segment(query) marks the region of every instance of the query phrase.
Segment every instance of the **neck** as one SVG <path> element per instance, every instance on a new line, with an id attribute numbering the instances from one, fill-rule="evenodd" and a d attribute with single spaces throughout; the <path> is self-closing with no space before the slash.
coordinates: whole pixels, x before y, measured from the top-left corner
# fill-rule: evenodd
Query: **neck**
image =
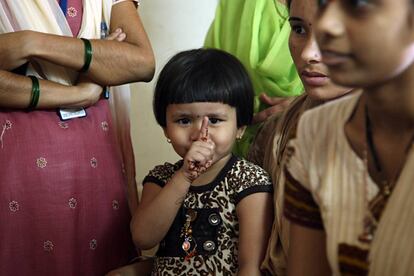
<path id="1" fill-rule="evenodd" d="M 403 75 L 377 87 L 372 87 L 365 89 L 363 96 L 363 101 L 368 108 L 368 112 L 374 128 L 381 128 L 398 132 L 403 132 L 407 130 L 412 130 L 414 126 L 414 119 L 408 110 L 405 99 L 409 99 L 410 94 L 414 91 L 414 80 L 409 79 L 403 80 L 407 77 Z"/>

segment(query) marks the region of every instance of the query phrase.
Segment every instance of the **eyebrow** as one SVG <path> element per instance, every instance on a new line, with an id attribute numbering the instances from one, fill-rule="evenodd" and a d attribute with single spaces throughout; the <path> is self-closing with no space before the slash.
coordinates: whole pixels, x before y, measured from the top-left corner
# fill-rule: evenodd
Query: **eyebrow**
<path id="1" fill-rule="evenodd" d="M 203 115 L 206 116 L 210 118 L 219 117 L 227 117 L 227 113 L 225 112 L 218 112 L 214 113 L 211 113 Z M 198 115 L 194 115 L 193 113 L 181 112 L 176 112 L 178 113 L 172 115 L 175 117 L 192 117 L 196 116 L 197 117 L 202 117 Z"/>
<path id="2" fill-rule="evenodd" d="M 289 17 L 288 21 L 289 19 L 289 22 L 294 21 L 303 21 L 303 19 L 298 17 Z"/>
<path id="3" fill-rule="evenodd" d="M 205 116 L 212 117 L 227 117 L 227 113 L 223 112 L 221 113 L 214 113 L 208 114 Z"/>

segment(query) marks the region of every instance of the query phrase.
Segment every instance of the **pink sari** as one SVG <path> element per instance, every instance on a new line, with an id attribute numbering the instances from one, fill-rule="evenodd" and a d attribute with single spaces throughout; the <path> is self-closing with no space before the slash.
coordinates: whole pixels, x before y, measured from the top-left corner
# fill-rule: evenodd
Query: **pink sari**
<path id="1" fill-rule="evenodd" d="M 127 181 L 134 181 L 133 156 L 129 133 L 128 109 L 122 104 L 127 98 L 113 91 L 113 101 L 102 100 L 86 110 L 88 116 L 61 122 L 55 110 L 27 112 L 23 111 L 0 109 L 0 176 L 0 272 L 4 275 L 101 275 L 115 268 L 126 264 L 136 254 L 131 240 L 129 228 L 130 214 L 127 199 Z M 36 29 L 36 27 L 24 25 L 24 21 L 13 14 L 10 6 L 22 4 L 27 1 L 0 0 L 0 33 L 23 29 Z M 67 72 L 62 68 L 46 65 L 46 72 L 50 72 L 51 79 L 71 83 L 73 72 Z M 48 2 L 55 12 L 59 12 L 56 0 L 42 0 Z M 71 31 L 68 24 L 62 29 L 64 33 Z M 111 114 L 111 104 L 113 108 L 115 118 Z"/>

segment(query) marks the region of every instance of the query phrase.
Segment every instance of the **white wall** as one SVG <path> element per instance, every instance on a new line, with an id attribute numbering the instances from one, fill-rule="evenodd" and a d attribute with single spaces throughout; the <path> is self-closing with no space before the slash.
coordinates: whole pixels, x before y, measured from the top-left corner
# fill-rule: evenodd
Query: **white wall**
<path id="1" fill-rule="evenodd" d="M 202 47 L 205 36 L 209 26 L 214 17 L 215 9 L 217 5 L 217 0 L 176 0 L 172 1 L 164 0 L 142 0 L 139 9 L 139 13 L 152 44 L 156 59 L 156 74 L 153 81 L 149 83 L 141 83 L 132 85 L 131 121 L 132 127 L 132 136 L 135 155 L 137 177 L 137 181 L 140 187 L 143 177 L 156 165 L 161 164 L 167 161 L 174 162 L 179 158 L 172 149 L 171 145 L 167 143 L 161 128 L 157 125 L 152 112 L 152 102 L 153 90 L 160 70 L 171 56 L 182 50 Z"/>

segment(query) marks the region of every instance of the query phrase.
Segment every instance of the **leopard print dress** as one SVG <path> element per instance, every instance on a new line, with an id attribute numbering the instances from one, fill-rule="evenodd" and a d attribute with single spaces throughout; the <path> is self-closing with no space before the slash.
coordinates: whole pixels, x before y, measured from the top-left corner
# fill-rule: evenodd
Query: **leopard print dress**
<path id="1" fill-rule="evenodd" d="M 236 275 L 238 270 L 238 247 L 239 225 L 236 213 L 236 206 L 243 198 L 254 193 L 263 192 L 272 193 L 272 185 L 268 174 L 261 168 L 243 159 L 232 156 L 217 176 L 214 181 L 203 186 L 191 187 L 168 232 L 160 244 L 153 270 L 152 275 Z M 162 187 L 166 184 L 171 177 L 182 165 L 182 160 L 174 164 L 168 163 L 155 167 L 144 179 L 143 183 L 154 183 Z M 192 232 L 191 243 L 191 250 L 185 252 L 182 247 L 185 240 L 182 233 L 189 209 L 197 215 L 191 223 Z M 193 254 L 188 256 L 189 251 Z"/>

